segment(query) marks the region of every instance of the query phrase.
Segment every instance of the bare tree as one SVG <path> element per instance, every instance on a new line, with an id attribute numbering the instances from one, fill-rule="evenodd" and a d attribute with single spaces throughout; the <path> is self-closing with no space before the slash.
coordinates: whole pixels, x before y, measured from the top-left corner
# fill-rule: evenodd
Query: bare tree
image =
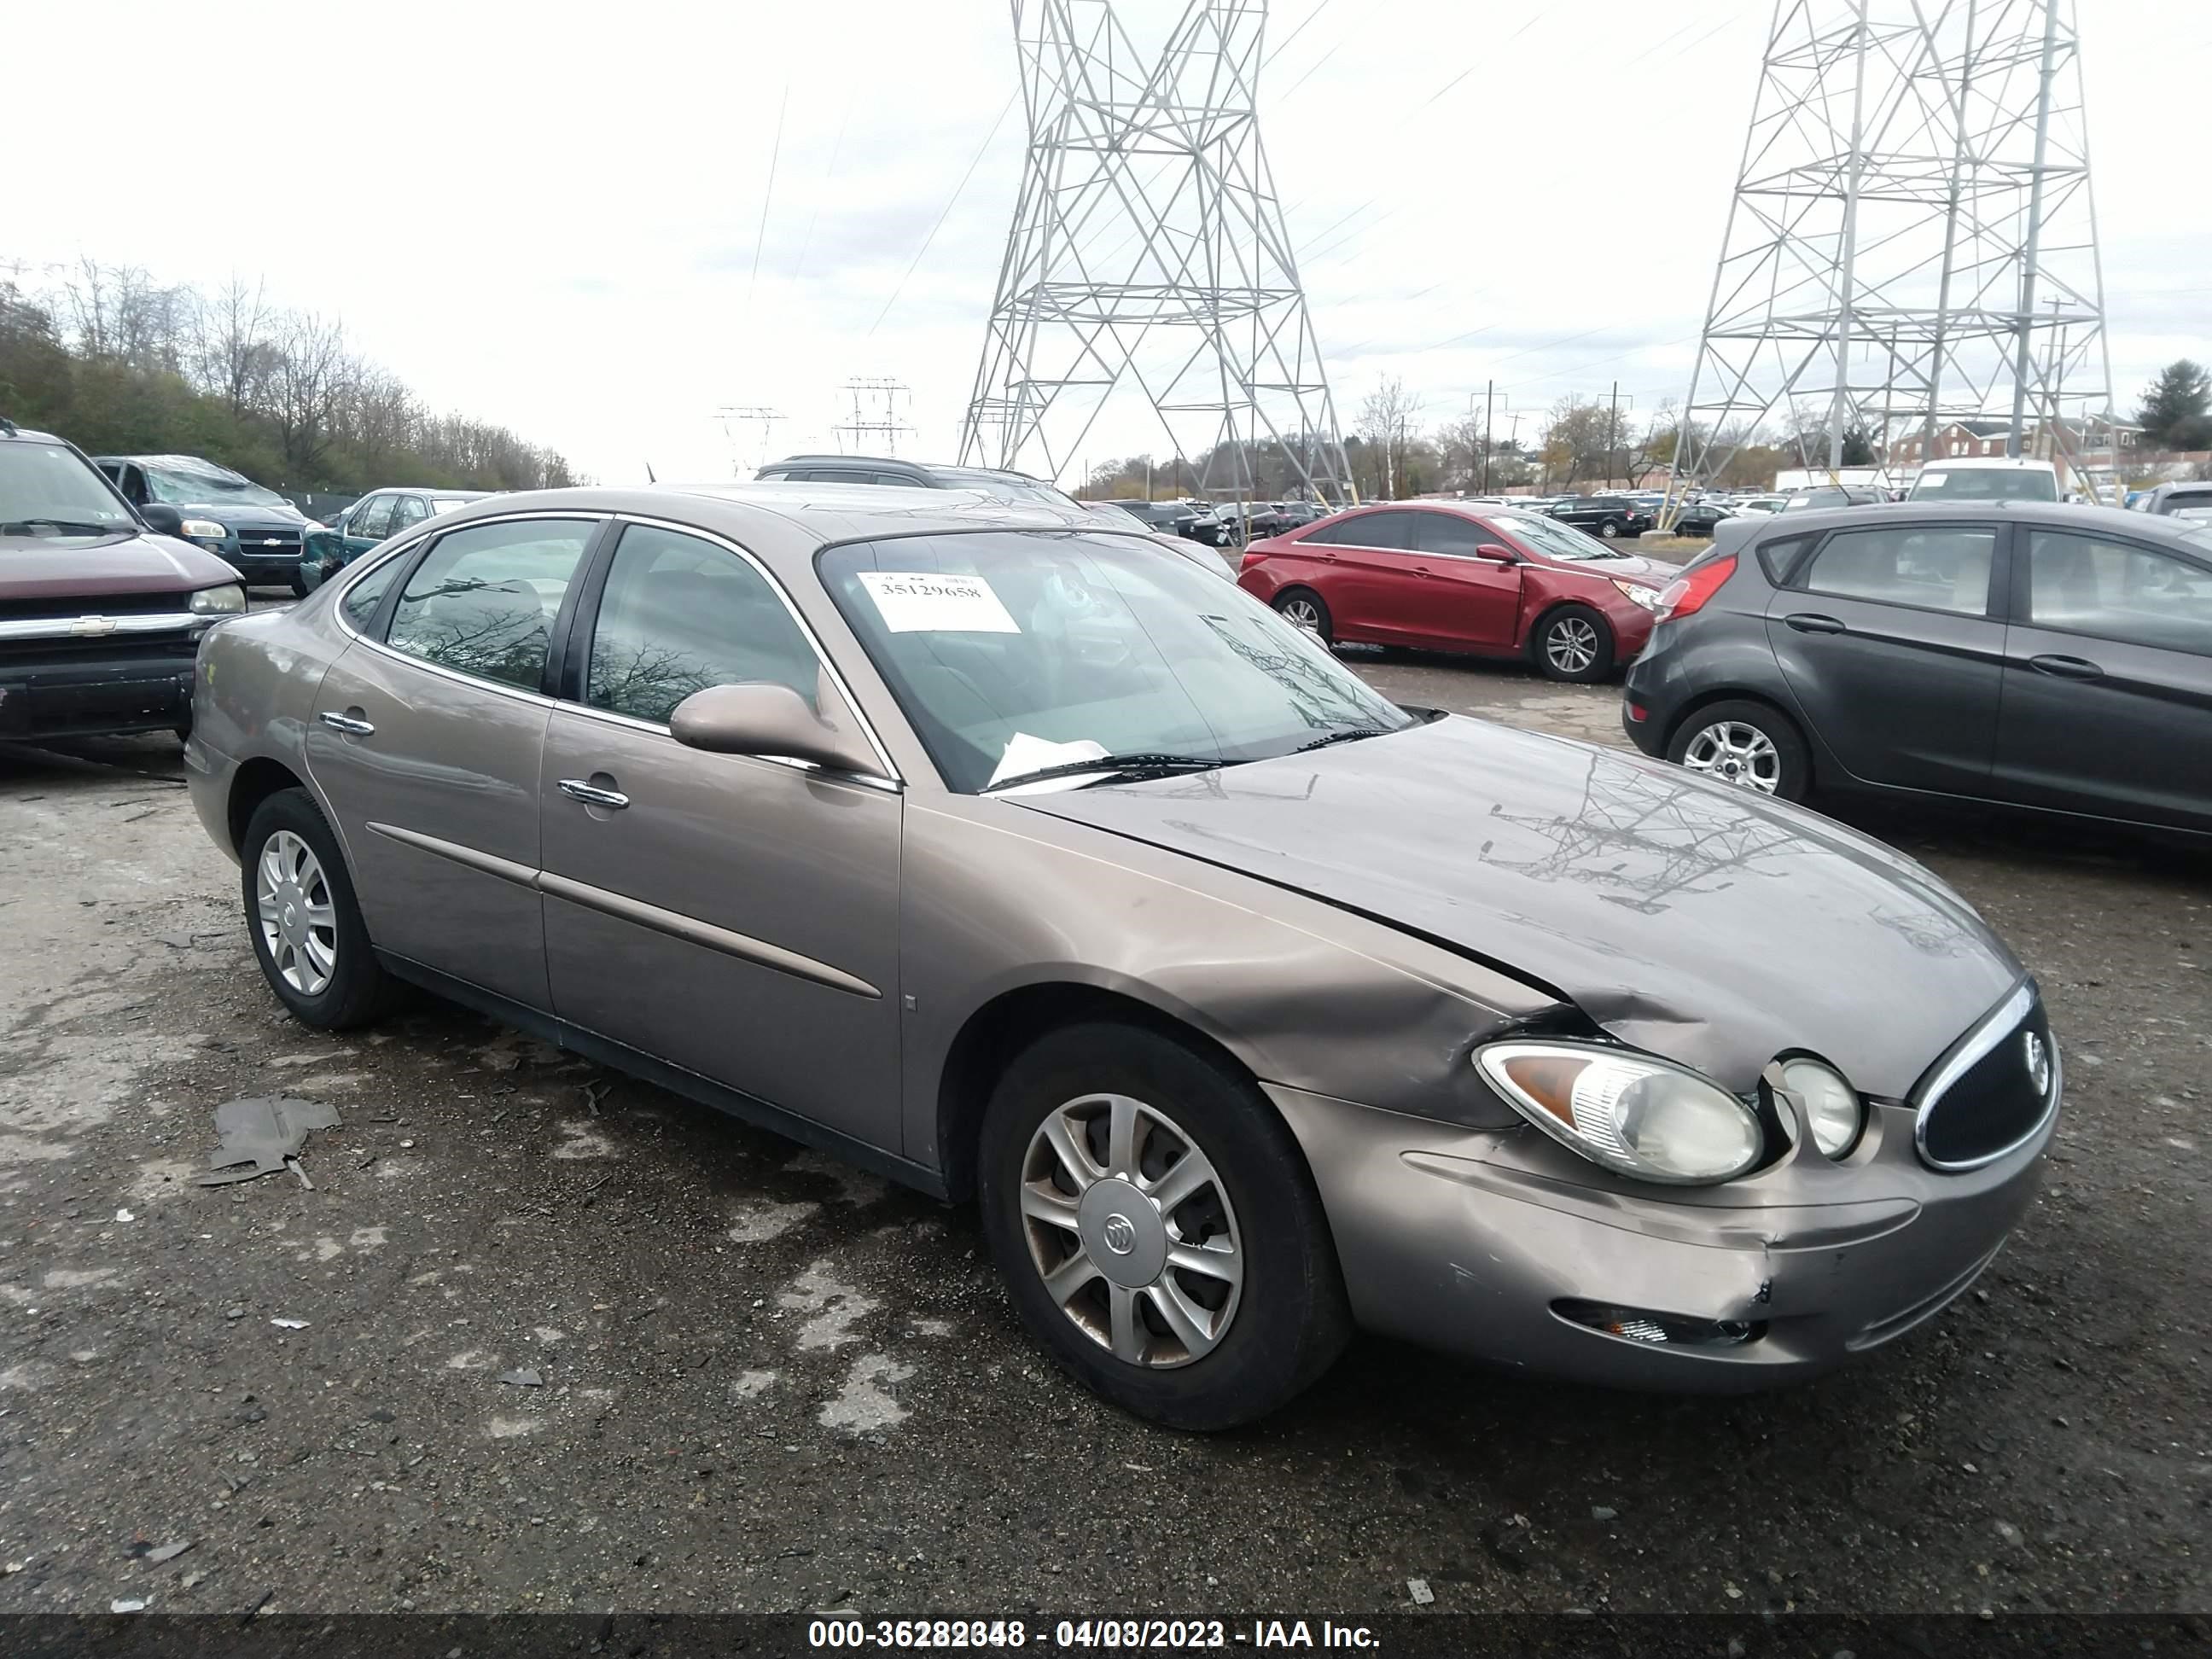
<path id="1" fill-rule="evenodd" d="M 243 280 L 234 276 L 212 299 L 201 302 L 196 321 L 193 375 L 199 386 L 222 400 L 234 419 L 263 404 L 280 349 L 272 337 L 276 319 L 265 302 L 264 287 L 258 282 L 250 290 Z"/>
<path id="2" fill-rule="evenodd" d="M 275 428 L 289 477 L 310 477 L 333 441 L 336 414 L 358 369 L 344 348 L 343 325 L 311 313 L 298 313 L 285 317 L 278 337 L 279 349 L 270 375 L 268 415 Z"/>
<path id="3" fill-rule="evenodd" d="M 1362 402 L 1355 427 L 1370 453 L 1379 459 L 1380 471 L 1380 495 L 1394 499 L 1417 430 L 1415 423 L 1420 407 L 1419 399 L 1408 392 L 1401 378 L 1388 378 Z"/>

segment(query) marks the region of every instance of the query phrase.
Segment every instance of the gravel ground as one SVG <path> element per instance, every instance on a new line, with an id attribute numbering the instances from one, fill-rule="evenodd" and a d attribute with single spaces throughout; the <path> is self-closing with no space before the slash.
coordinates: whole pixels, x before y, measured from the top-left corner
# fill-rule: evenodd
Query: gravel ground
<path id="1" fill-rule="evenodd" d="M 0 753 L 0 1611 L 246 1610 L 808 1609 L 1126 1612 L 1406 1608 L 1408 1578 L 1425 1578 L 1438 1610 L 2204 1610 L 2211 1478 L 2205 1206 L 2212 916 L 2201 858 L 1968 819 L 1862 818 L 1956 883 L 2042 978 L 2069 1060 L 2069 1107 L 2041 1200 L 1978 1291 L 1931 1327 L 1847 1374 L 1766 1398 L 1679 1401 L 1518 1382 L 1367 1340 L 1310 1397 L 1257 1429 L 1209 1439 L 1160 1432 L 1099 1405 L 1046 1364 L 1017 1330 L 969 1212 L 948 1210 L 457 1012 L 427 1003 L 377 1031 L 331 1040 L 281 1018 L 244 942 L 234 869 L 204 839 L 184 798 L 173 743 L 148 738 Z M 1352 654 L 1391 695 L 1616 744 L 1615 693 L 1535 682 L 1516 669 Z M 276 1092 L 332 1103 L 345 1120 L 308 1147 L 312 1192 L 286 1176 L 216 1190 L 194 1186 L 220 1101 Z"/>

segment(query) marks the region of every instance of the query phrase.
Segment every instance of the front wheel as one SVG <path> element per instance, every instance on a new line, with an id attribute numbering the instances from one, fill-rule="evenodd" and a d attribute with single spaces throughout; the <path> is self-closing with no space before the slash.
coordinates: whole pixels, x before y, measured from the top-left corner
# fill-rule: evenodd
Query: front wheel
<path id="1" fill-rule="evenodd" d="M 1565 606 L 1547 617 L 1539 625 L 1534 640 L 1534 655 L 1540 670 L 1550 678 L 1571 683 L 1595 683 L 1608 678 L 1613 667 L 1614 651 L 1611 626 L 1597 611 L 1579 605 Z"/>
<path id="2" fill-rule="evenodd" d="M 1802 801 L 1809 793 L 1811 780 L 1809 757 L 1803 740 L 1790 720 L 1764 703 L 1741 700 L 1713 703 L 1686 719 L 1668 745 L 1668 759 L 1685 768 L 1731 785 L 1790 801 Z"/>
<path id="3" fill-rule="evenodd" d="M 303 788 L 274 793 L 255 808 L 240 845 L 243 900 L 252 949 L 271 989 L 295 1018 L 319 1030 L 343 1030 L 368 1023 L 383 1011 L 392 984 L 375 959 L 338 846 L 319 807 Z"/>
<path id="4" fill-rule="evenodd" d="M 1223 1064 L 1142 1026 L 1103 1022 L 1050 1032 L 1019 1057 L 998 1084 L 982 1125 L 979 1177 L 985 1231 L 1023 1322 L 1063 1368 L 1096 1393 L 1135 1413 L 1180 1429 L 1221 1430 L 1264 1416 L 1311 1385 L 1335 1358 L 1350 1335 L 1350 1312 L 1326 1218 L 1298 1145 L 1255 1085 Z"/>

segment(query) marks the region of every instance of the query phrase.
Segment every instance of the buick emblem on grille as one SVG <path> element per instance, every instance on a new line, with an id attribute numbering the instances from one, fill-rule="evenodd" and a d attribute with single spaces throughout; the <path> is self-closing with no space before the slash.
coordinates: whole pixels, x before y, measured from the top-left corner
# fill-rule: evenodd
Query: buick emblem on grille
<path id="1" fill-rule="evenodd" d="M 87 615 L 80 617 L 71 623 L 70 632 L 73 636 L 84 637 L 101 636 L 116 631 L 118 624 L 113 618 L 98 615 Z"/>
<path id="2" fill-rule="evenodd" d="M 2039 1097 L 2048 1093 L 2051 1075 L 2051 1059 L 2047 1045 L 2039 1033 L 2030 1030 L 2024 1034 L 2022 1045 L 2024 1063 L 2032 1085 Z"/>

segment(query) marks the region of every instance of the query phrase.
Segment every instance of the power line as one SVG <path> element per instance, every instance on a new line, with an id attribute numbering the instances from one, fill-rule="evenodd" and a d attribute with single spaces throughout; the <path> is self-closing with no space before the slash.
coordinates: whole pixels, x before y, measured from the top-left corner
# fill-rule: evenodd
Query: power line
<path id="1" fill-rule="evenodd" d="M 747 307 L 749 312 L 758 271 L 772 202 L 790 84 L 787 79 L 780 101 L 769 166 L 747 291 Z"/>
<path id="2" fill-rule="evenodd" d="M 1021 97 L 1018 89 L 1002 107 L 933 227 L 868 331 L 870 338 L 878 331 L 953 210 L 1005 120 Z"/>

